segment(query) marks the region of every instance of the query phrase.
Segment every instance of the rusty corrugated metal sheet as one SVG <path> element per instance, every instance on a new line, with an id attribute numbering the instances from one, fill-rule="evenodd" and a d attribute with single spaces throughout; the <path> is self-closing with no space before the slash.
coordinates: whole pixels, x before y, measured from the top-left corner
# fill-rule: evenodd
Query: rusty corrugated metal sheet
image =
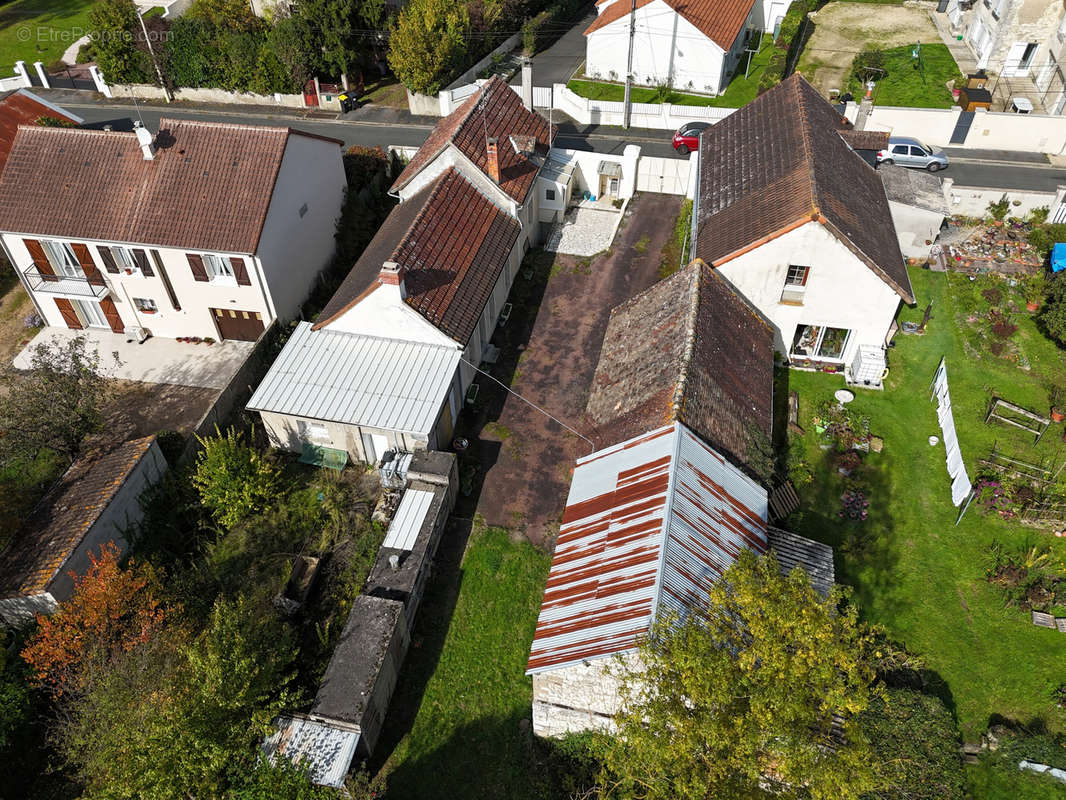
<path id="1" fill-rule="evenodd" d="M 766 551 L 767 493 L 678 422 L 592 454 L 577 462 L 528 663 L 528 672 L 541 672 L 632 649 L 647 631 L 661 603 L 680 611 L 705 602 L 707 587 L 731 564 L 742 547 Z"/>

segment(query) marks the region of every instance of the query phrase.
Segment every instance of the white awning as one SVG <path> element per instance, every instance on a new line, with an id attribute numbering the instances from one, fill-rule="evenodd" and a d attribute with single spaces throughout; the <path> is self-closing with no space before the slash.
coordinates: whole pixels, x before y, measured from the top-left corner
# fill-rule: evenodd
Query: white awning
<path id="1" fill-rule="evenodd" d="M 310 322 L 298 323 L 289 340 L 248 403 L 248 409 L 427 436 L 432 430 L 447 396 L 462 353 L 451 347 L 326 330 L 313 331 Z"/>

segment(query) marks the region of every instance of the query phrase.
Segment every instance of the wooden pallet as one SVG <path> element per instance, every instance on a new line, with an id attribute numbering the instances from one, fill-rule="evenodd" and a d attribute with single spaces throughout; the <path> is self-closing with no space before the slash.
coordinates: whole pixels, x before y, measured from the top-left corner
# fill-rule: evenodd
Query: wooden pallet
<path id="1" fill-rule="evenodd" d="M 769 498 L 770 519 L 776 521 L 785 518 L 799 507 L 800 501 L 791 482 L 787 481 L 771 491 Z"/>

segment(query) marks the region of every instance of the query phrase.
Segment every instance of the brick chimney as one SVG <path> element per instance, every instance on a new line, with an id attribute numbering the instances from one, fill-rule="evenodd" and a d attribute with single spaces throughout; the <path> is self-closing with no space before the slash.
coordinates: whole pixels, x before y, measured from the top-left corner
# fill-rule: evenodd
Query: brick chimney
<path id="1" fill-rule="evenodd" d="M 392 261 L 385 261 L 379 273 L 379 283 L 386 285 L 398 287 L 401 297 L 406 297 L 404 281 L 405 268 L 401 265 Z"/>
<path id="2" fill-rule="evenodd" d="M 487 170 L 489 176 L 495 183 L 500 184 L 500 175 L 497 145 L 497 140 L 494 138 L 488 138 L 486 142 Z"/>

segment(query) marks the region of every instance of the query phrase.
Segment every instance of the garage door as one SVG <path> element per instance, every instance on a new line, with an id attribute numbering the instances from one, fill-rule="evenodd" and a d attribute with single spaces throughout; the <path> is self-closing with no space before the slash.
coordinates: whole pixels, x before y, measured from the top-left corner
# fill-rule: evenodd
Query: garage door
<path id="1" fill-rule="evenodd" d="M 227 339 L 249 341 L 255 341 L 264 330 L 264 326 L 260 313 L 230 309 L 220 309 L 211 309 L 221 340 Z"/>

